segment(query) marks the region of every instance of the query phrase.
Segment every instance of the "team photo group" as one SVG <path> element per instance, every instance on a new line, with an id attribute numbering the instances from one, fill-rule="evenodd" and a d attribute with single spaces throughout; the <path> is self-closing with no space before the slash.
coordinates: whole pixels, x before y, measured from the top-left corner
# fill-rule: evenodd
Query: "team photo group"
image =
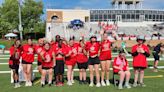
<path id="1" fill-rule="evenodd" d="M 32 67 L 34 60 L 36 54 L 37 56 L 37 63 L 38 71 L 40 75 L 41 79 L 40 83 L 43 88 L 46 84 L 50 86 L 64 86 L 64 73 L 65 68 L 67 69 L 66 74 L 66 81 L 68 86 L 75 85 L 74 76 L 74 68 L 78 67 L 79 79 L 79 84 L 87 85 L 90 87 L 97 86 L 95 87 L 107 86 L 111 86 L 110 75 L 116 74 L 119 76 L 119 80 L 118 89 L 128 88 L 140 86 L 145 88 L 144 79 L 144 71 L 148 66 L 147 57 L 151 56 L 150 55 L 149 47 L 144 44 L 145 40 L 144 36 L 137 36 L 137 44 L 132 47 L 130 54 L 132 55 L 133 59 L 132 65 L 134 74 L 134 81 L 131 85 L 129 82 L 130 78 L 132 78 L 129 68 L 128 62 L 126 58 L 126 54 L 124 49 L 120 49 L 118 55 L 112 59 L 112 46 L 112 41 L 108 40 L 108 34 L 101 31 L 101 41 L 97 41 L 97 36 L 92 35 L 88 41 L 86 41 L 84 36 L 80 37 L 79 41 L 73 37 L 67 40 L 59 36 L 61 35 L 56 35 L 55 39 L 50 42 L 46 41 L 44 38 L 40 38 L 37 43 L 34 44 L 31 38 L 28 38 L 26 44 L 21 44 L 21 40 L 16 40 L 10 49 L 10 53 L 9 66 L 12 71 L 13 71 L 14 87 L 15 88 L 21 87 L 19 80 L 19 65 L 23 66 L 23 73 L 25 80 L 25 86 L 33 86 L 32 77 Z M 87 81 L 87 69 L 89 69 L 89 81 Z M 113 71 L 109 71 L 111 67 Z"/>

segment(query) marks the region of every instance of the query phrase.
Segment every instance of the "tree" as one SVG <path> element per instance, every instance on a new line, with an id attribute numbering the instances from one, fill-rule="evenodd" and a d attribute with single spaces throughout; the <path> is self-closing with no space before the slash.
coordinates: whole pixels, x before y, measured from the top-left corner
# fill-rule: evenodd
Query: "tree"
<path id="1" fill-rule="evenodd" d="M 13 0 L 5 0 L 5 1 L 2 5 L 0 9 L 0 31 L 1 35 L 3 35 L 11 30 L 16 29 L 17 29 L 18 23 L 18 12 L 17 14 L 18 10 L 18 2 L 13 2 Z"/>
<path id="2" fill-rule="evenodd" d="M 43 28 L 45 24 L 41 19 L 41 17 L 43 13 L 43 4 L 41 0 L 24 0 L 24 3 L 21 8 L 22 9 L 21 14 L 22 12 L 22 19 L 23 31 L 24 35 L 26 33 L 34 32 L 32 33 L 40 32 L 44 32 L 45 28 Z M 0 35 L 3 35 L 8 32 L 15 29 L 19 30 L 18 29 L 19 22 L 18 11 L 18 0 L 5 0 L 1 7 L 0 8 Z M 34 30 L 31 30 L 32 29 Z"/>

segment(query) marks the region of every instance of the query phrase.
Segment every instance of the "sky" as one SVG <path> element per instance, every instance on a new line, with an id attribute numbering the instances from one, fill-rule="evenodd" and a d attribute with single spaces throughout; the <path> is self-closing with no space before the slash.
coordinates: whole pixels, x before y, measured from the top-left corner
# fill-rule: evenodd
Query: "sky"
<path id="1" fill-rule="evenodd" d="M 42 17 L 42 19 L 45 19 L 46 15 L 44 15 L 46 14 L 46 10 L 47 8 L 62 9 L 73 9 L 77 8 L 84 9 L 110 9 L 112 8 L 111 3 L 112 0 L 42 0 L 44 5 L 44 13 L 45 13 Z M 143 8 L 148 9 L 163 9 L 164 11 L 164 0 L 144 0 L 143 4 Z M 4 1 L 5 0 L 0 0 L 0 4 L 2 4 Z M 37 1 L 39 0 L 35 0 Z"/>
<path id="2" fill-rule="evenodd" d="M 63 9 L 72 9 L 76 8 L 89 9 L 108 9 L 112 8 L 111 3 L 112 0 L 41 0 L 44 2 L 45 6 L 46 7 L 50 6 L 51 8 L 54 7 L 52 8 Z M 164 0 L 144 0 L 143 4 L 143 8 L 150 9 L 164 9 Z"/>

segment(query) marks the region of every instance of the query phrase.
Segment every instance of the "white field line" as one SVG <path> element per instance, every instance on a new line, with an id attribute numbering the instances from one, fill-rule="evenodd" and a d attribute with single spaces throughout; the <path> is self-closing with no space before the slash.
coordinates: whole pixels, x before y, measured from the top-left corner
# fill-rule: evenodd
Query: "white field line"
<path id="1" fill-rule="evenodd" d="M 0 71 L 0 74 L 7 73 L 11 73 L 11 71 Z M 158 66 L 158 69 L 164 69 L 164 66 Z M 153 69 L 155 67 L 149 67 L 149 69 Z M 79 71 L 79 69 L 74 69 L 74 71 Z M 33 70 L 33 72 L 38 72 L 38 70 Z M 133 67 L 128 68 L 131 70 L 133 70 Z M 65 73 L 67 70 L 68 69 L 64 69 Z M 110 68 L 110 70 L 113 70 L 113 68 Z M 89 71 L 89 69 L 85 70 L 88 71 Z M 98 69 L 101 70 L 101 68 Z"/>

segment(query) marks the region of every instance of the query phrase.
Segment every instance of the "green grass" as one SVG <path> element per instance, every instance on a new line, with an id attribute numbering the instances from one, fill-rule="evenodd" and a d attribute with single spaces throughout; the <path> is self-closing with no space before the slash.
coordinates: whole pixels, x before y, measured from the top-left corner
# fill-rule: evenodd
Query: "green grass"
<path id="1" fill-rule="evenodd" d="M 139 87 L 128 89 L 119 90 L 111 84 L 111 86 L 109 87 L 102 87 L 98 88 L 94 87 L 90 87 L 87 85 L 79 85 L 77 80 L 76 80 L 74 85 L 72 86 L 68 86 L 67 87 L 66 82 L 65 80 L 65 85 L 62 87 L 55 87 L 54 85 L 51 87 L 46 86 L 43 88 L 41 88 L 40 83 L 37 84 L 32 87 L 24 87 L 24 83 L 22 83 L 22 87 L 17 89 L 15 89 L 13 88 L 13 84 L 10 84 L 10 74 L 1 74 L 0 81 L 1 79 L 0 86 L 0 90 L 1 88 L 0 92 L 155 92 L 153 91 L 158 92 L 163 92 L 164 88 L 163 89 L 164 82 L 164 78 L 145 78 L 145 80 L 144 80 L 146 85 L 148 85 L 145 88 Z M 164 75 L 164 72 L 152 73 L 153 72 L 149 69 L 147 69 L 145 73 L 145 76 L 149 76 Z M 76 71 L 75 76 L 78 76 L 78 74 Z M 132 74 L 132 80 L 133 78 L 133 72 Z M 37 75 L 38 77 L 40 76 L 38 75 Z"/>

